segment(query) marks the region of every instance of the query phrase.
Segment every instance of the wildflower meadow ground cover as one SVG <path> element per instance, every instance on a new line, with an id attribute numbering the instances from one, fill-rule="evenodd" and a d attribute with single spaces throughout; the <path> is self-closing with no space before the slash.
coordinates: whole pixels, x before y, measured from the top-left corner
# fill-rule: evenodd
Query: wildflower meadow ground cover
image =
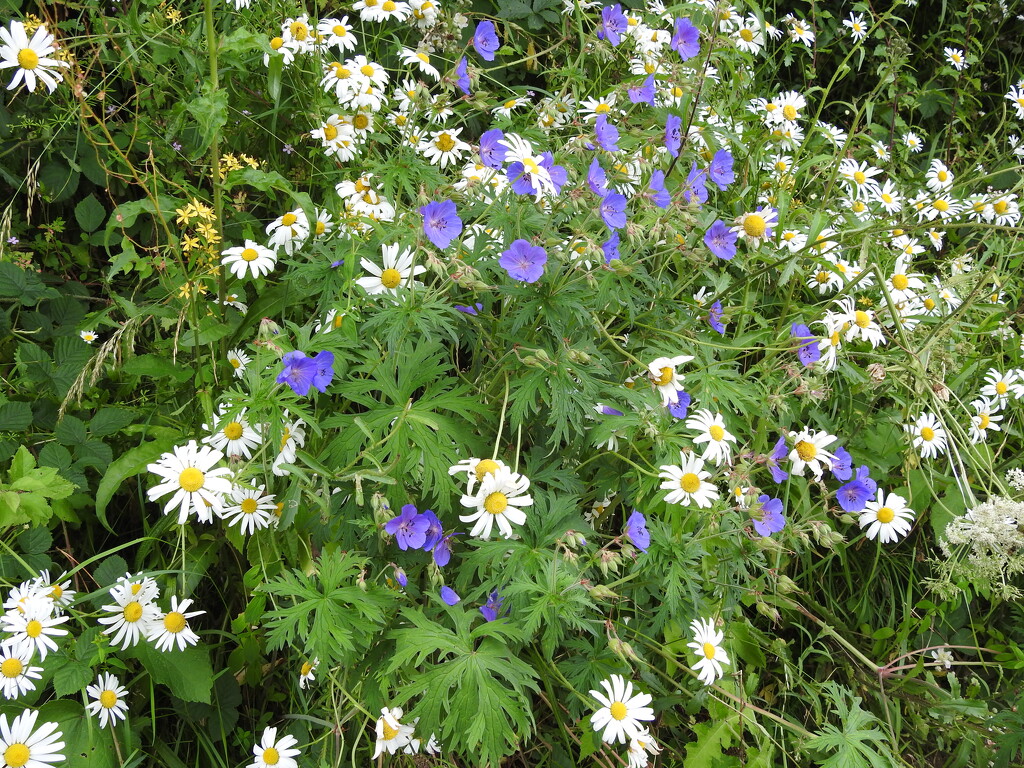
<path id="1" fill-rule="evenodd" d="M 27 3 L 0 1 L 0 433 L 0 768 L 454 766 L 945 768 L 1024 765 L 1024 363 L 1021 225 L 1024 7 L 1014 2 L 594 2 L 590 0 L 179 0 Z"/>

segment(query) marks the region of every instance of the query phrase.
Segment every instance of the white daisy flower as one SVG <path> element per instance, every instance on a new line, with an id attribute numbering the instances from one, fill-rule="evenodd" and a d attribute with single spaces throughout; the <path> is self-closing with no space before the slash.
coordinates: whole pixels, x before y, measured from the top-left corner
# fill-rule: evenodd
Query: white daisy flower
<path id="1" fill-rule="evenodd" d="M 286 47 L 298 54 L 310 53 L 313 49 L 314 36 L 310 29 L 308 16 L 302 15 L 296 18 L 287 18 L 281 25 L 282 37 Z"/>
<path id="2" fill-rule="evenodd" d="M 840 163 L 838 171 L 839 175 L 849 183 L 851 191 L 855 199 L 866 199 L 876 196 L 879 190 L 879 182 L 873 178 L 882 173 L 881 169 L 871 166 L 865 162 L 858 162 L 850 158 L 845 158 Z"/>
<path id="3" fill-rule="evenodd" d="M 836 302 L 843 311 L 836 313 L 844 328 L 844 339 L 848 342 L 858 339 L 868 341 L 874 347 L 885 343 L 885 338 L 881 328 L 874 318 L 874 313 L 867 310 L 855 309 L 853 297 L 844 297 Z"/>
<path id="4" fill-rule="evenodd" d="M 1019 381 L 1015 370 L 1011 369 L 1004 374 L 992 367 L 985 373 L 985 383 L 979 392 L 982 396 L 995 402 L 1000 409 L 1005 408 L 1011 396 L 1019 398 L 1024 394 L 1024 385 Z"/>
<path id="5" fill-rule="evenodd" d="M 26 710 L 8 724 L 7 714 L 0 714 L 0 756 L 4 757 L 4 766 L 30 768 L 49 768 L 50 765 L 64 761 L 65 757 L 61 751 L 65 748 L 58 722 L 46 722 L 33 732 L 38 716 L 38 711 Z"/>
<path id="6" fill-rule="evenodd" d="M 806 427 L 799 431 L 790 431 L 789 436 L 794 443 L 788 457 L 791 463 L 790 473 L 796 476 L 803 476 L 804 470 L 808 468 L 816 479 L 820 479 L 825 468 L 831 469 L 835 459 L 835 455 L 825 449 L 838 438 L 824 430 L 813 430 Z"/>
<path id="7" fill-rule="evenodd" d="M 279 452 L 272 465 L 273 474 L 277 476 L 288 476 L 291 472 L 284 468 L 283 464 L 291 464 L 295 462 L 297 449 L 304 446 L 305 438 L 304 422 L 301 418 L 285 426 L 282 435 Z"/>
<path id="8" fill-rule="evenodd" d="M 719 498 L 719 489 L 713 484 L 705 480 L 711 474 L 703 469 L 704 461 L 694 453 L 688 454 L 680 451 L 680 466 L 668 465 L 660 466 L 659 476 L 665 480 L 660 486 L 661 490 L 670 491 L 664 498 L 667 503 L 688 506 L 695 503 L 699 508 L 711 507 L 713 501 Z"/>
<path id="9" fill-rule="evenodd" d="M 83 330 L 78 334 L 82 340 L 88 344 L 92 344 L 99 338 L 97 333 L 92 330 Z"/>
<path id="10" fill-rule="evenodd" d="M 293 747 L 298 743 L 294 736 L 287 735 L 277 738 L 277 727 L 267 727 L 264 731 L 260 743 L 253 748 L 254 756 L 253 762 L 247 765 L 247 768 L 299 768 L 295 757 L 301 754 L 301 750 Z"/>
<path id="11" fill-rule="evenodd" d="M 277 256 L 274 251 L 251 240 L 246 240 L 244 245 L 222 251 L 222 265 L 228 267 L 235 276 L 240 279 L 244 278 L 247 272 L 251 272 L 252 278 L 260 278 L 270 273 L 275 268 Z"/>
<path id="12" fill-rule="evenodd" d="M 258 425 L 250 425 L 244 417 L 247 409 L 243 408 L 232 420 L 225 417 L 231 409 L 225 405 L 219 407 L 217 424 L 211 434 L 203 438 L 203 442 L 222 452 L 228 457 L 244 456 L 247 460 L 252 458 L 252 449 L 258 447 L 262 441 Z M 209 430 L 209 426 L 203 423 L 203 430 Z"/>
<path id="13" fill-rule="evenodd" d="M 300 669 L 299 684 L 300 689 L 305 689 L 308 684 L 316 680 L 314 673 L 317 669 L 319 665 L 319 659 L 315 658 L 310 661 L 308 660 L 303 663 Z"/>
<path id="14" fill-rule="evenodd" d="M 12 635 L 4 641 L 10 643 L 22 650 L 38 653 L 40 660 L 45 659 L 49 651 L 56 651 L 58 647 L 53 638 L 68 635 L 68 630 L 56 626 L 69 620 L 67 615 L 53 615 L 53 602 L 49 597 L 33 596 L 22 601 L 20 609 L 11 611 L 0 617 L 0 630 Z"/>
<path id="15" fill-rule="evenodd" d="M 403 724 L 399 721 L 404 713 L 401 707 L 381 708 L 381 715 L 375 723 L 375 730 L 376 738 L 375 751 L 371 759 L 375 760 L 386 752 L 392 755 L 404 748 L 411 743 L 413 737 L 414 729 L 413 725 Z"/>
<path id="16" fill-rule="evenodd" d="M 691 623 L 690 628 L 694 635 L 694 640 L 686 645 L 701 657 L 691 668 L 698 672 L 698 678 L 706 685 L 710 685 L 724 676 L 723 664 L 727 665 L 731 664 L 728 656 L 722 645 L 724 638 L 724 634 L 715 628 L 715 620 L 710 618 L 705 620 L 696 619 Z"/>
<path id="17" fill-rule="evenodd" d="M 236 486 L 232 489 L 229 499 L 232 503 L 223 510 L 222 517 L 229 525 L 238 525 L 240 532 L 244 535 L 268 528 L 275 524 L 277 520 L 275 513 L 276 505 L 275 496 L 271 494 L 264 494 L 265 486 L 261 485 L 256 488 L 247 488 L 240 486 Z"/>
<path id="18" fill-rule="evenodd" d="M 867 34 L 869 25 L 865 23 L 864 18 L 862 14 L 855 14 L 851 12 L 848 19 L 843 20 L 842 24 L 850 30 L 849 33 L 855 42 L 859 42 L 865 38 Z"/>
<path id="19" fill-rule="evenodd" d="M 660 393 L 663 406 L 667 406 L 678 404 L 678 390 L 682 389 L 683 376 L 677 372 L 676 367 L 693 360 L 693 356 L 679 355 L 670 358 L 666 357 L 658 357 L 648 365 L 648 375 L 653 385 Z"/>
<path id="20" fill-rule="evenodd" d="M 494 474 L 503 470 L 510 470 L 503 461 L 495 459 L 485 459 L 469 458 L 460 461 L 449 468 L 449 475 L 453 476 L 461 472 L 465 473 L 467 477 L 467 494 L 472 495 L 475 485 L 483 480 L 485 476 Z"/>
<path id="21" fill-rule="evenodd" d="M 731 464 L 731 449 L 729 442 L 736 443 L 736 437 L 726 431 L 722 413 L 713 413 L 707 409 L 700 409 L 690 416 L 685 423 L 686 428 L 698 430 L 699 434 L 692 440 L 695 445 L 707 443 L 701 458 L 706 461 L 711 460 L 718 466 L 724 464 Z"/>
<path id="22" fill-rule="evenodd" d="M 21 21 L 11 21 L 9 30 L 0 26 L 0 69 L 15 67 L 17 68 L 7 90 L 14 90 L 23 80 L 28 92 L 35 92 L 37 79 L 45 85 L 51 94 L 62 80 L 62 75 L 54 68 L 68 68 L 70 63 L 51 57 L 56 50 L 54 38 L 46 29 L 45 25 L 38 25 L 30 40 Z"/>
<path id="23" fill-rule="evenodd" d="M 145 603 L 151 602 L 159 597 L 159 586 L 154 579 L 141 572 L 134 575 L 127 573 L 121 577 L 117 581 L 109 590 L 110 595 L 122 606 L 122 596 L 127 600 L 135 600 Z"/>
<path id="24" fill-rule="evenodd" d="M 225 467 L 213 468 L 223 457 L 223 453 L 206 446 L 199 448 L 195 440 L 191 440 L 186 446 L 174 446 L 172 453 L 164 453 L 158 461 L 147 466 L 148 471 L 161 477 L 162 482 L 146 491 L 148 498 L 153 502 L 169 493 L 173 494 L 163 509 L 163 514 L 169 514 L 174 507 L 178 509 L 178 524 L 184 524 L 193 511 L 200 522 L 212 522 L 215 513 L 219 514 L 223 507 L 223 496 L 231 491 L 230 469 Z"/>
<path id="25" fill-rule="evenodd" d="M 732 36 L 740 50 L 756 55 L 760 53 L 764 45 L 764 37 L 762 26 L 755 16 L 749 14 L 742 22 L 739 27 Z"/>
<path id="26" fill-rule="evenodd" d="M 0 683 L 4 697 L 11 700 L 35 690 L 35 684 L 31 681 L 40 679 L 44 670 L 40 667 L 34 667 L 30 665 L 34 653 L 33 649 L 19 646 L 16 642 L 8 640 L 0 644 Z"/>
<path id="27" fill-rule="evenodd" d="M 309 224 L 307 216 L 302 209 L 298 208 L 279 217 L 266 226 L 266 234 L 270 236 L 268 242 L 270 247 L 276 252 L 282 248 L 287 255 L 291 255 L 302 246 L 309 235 Z"/>
<path id="28" fill-rule="evenodd" d="M 927 188 L 935 192 L 939 192 L 950 189 L 954 180 L 954 176 L 940 159 L 934 158 L 931 162 L 925 177 Z"/>
<path id="29" fill-rule="evenodd" d="M 887 289 L 894 302 L 905 302 L 915 298 L 919 292 L 926 290 L 926 284 L 920 274 L 908 274 L 911 268 L 910 257 L 904 253 L 897 260 L 892 274 L 886 284 Z"/>
<path id="30" fill-rule="evenodd" d="M 896 542 L 910 531 L 914 518 L 914 512 L 906 506 L 906 499 L 892 492 L 887 495 L 880 488 L 874 500 L 868 501 L 863 512 L 859 515 L 859 524 L 862 529 L 867 527 L 866 537 L 873 540 L 878 536 L 882 543 Z"/>
<path id="31" fill-rule="evenodd" d="M 501 534 L 505 539 L 513 537 L 513 530 L 511 524 L 524 525 L 527 515 L 521 508 L 534 505 L 532 497 L 527 494 L 530 484 L 528 478 L 507 468 L 500 468 L 489 474 L 485 474 L 475 494 L 468 493 L 462 496 L 460 502 L 463 506 L 477 510 L 469 515 L 460 515 L 460 520 L 465 523 L 474 523 L 469 535 L 485 539 L 489 538 L 494 524 L 497 524 Z"/>
<path id="32" fill-rule="evenodd" d="M 967 66 L 968 62 L 963 50 L 958 48 L 948 47 L 944 47 L 943 51 L 949 64 L 958 71 L 964 70 Z"/>
<path id="33" fill-rule="evenodd" d="M 387 292 L 396 297 L 400 288 L 408 287 L 410 284 L 419 285 L 412 279 L 426 271 L 425 266 L 413 264 L 413 249 L 407 248 L 399 252 L 400 244 L 395 243 L 382 245 L 383 269 L 368 259 L 360 258 L 360 264 L 371 276 L 359 278 L 356 282 L 366 290 L 369 295 L 377 295 Z"/>
<path id="34" fill-rule="evenodd" d="M 996 403 L 985 398 L 974 399 L 970 404 L 976 411 L 975 415 L 971 417 L 971 425 L 969 429 L 969 436 L 973 444 L 987 441 L 989 431 L 1002 431 L 999 423 L 1003 417 L 999 414 Z"/>
<path id="35" fill-rule="evenodd" d="M 339 19 L 330 18 L 320 20 L 317 27 L 318 32 L 325 46 L 338 46 L 342 51 L 354 49 L 357 43 L 357 37 L 352 32 L 352 26 L 347 15 Z"/>
<path id="36" fill-rule="evenodd" d="M 110 589 L 110 593 L 116 604 L 103 606 L 102 609 L 115 615 L 98 618 L 98 623 L 108 626 L 102 633 L 112 635 L 111 644 L 117 646 L 124 650 L 137 644 L 143 636 L 147 636 L 150 624 L 160 619 L 160 611 L 154 601 L 157 592 L 155 582 L 147 578 L 127 586 L 121 583 Z"/>
<path id="37" fill-rule="evenodd" d="M 53 614 L 59 614 L 73 603 L 76 593 L 71 587 L 71 580 L 66 578 L 66 573 L 57 579 L 51 580 L 48 569 L 43 569 L 35 581 L 39 590 L 53 601 Z"/>
<path id="38" fill-rule="evenodd" d="M 918 450 L 923 458 L 933 458 L 946 452 L 947 434 L 938 417 L 930 413 L 922 413 L 913 424 L 904 425 L 904 430 L 913 436 L 913 446 Z"/>
<path id="39" fill-rule="evenodd" d="M 595 732 L 601 733 L 602 741 L 609 744 L 624 743 L 638 736 L 646 730 L 640 723 L 654 719 L 654 711 L 649 705 L 653 696 L 639 691 L 634 695 L 632 682 L 627 681 L 620 675 L 612 674 L 609 679 L 600 681 L 604 694 L 595 690 L 590 690 L 590 695 L 597 699 L 602 706 L 591 716 L 590 721 Z"/>
<path id="40" fill-rule="evenodd" d="M 919 135 L 911 131 L 908 131 L 903 135 L 902 140 L 903 144 L 913 153 L 918 153 L 922 151 L 923 147 L 923 141 Z"/>
<path id="41" fill-rule="evenodd" d="M 465 154 L 471 153 L 472 149 L 470 145 L 458 137 L 463 128 L 457 128 L 431 132 L 430 136 L 420 141 L 418 148 L 423 157 L 433 164 L 439 164 L 442 169 L 453 163 L 460 162 Z"/>
<path id="42" fill-rule="evenodd" d="M 421 49 L 416 50 L 402 46 L 399 51 L 399 58 L 404 65 L 411 67 L 417 67 L 419 71 L 431 77 L 435 82 L 440 79 L 440 75 L 438 71 L 431 62 L 429 54 L 425 51 Z"/>
<path id="43" fill-rule="evenodd" d="M 148 640 L 154 643 L 157 650 L 164 652 L 171 651 L 176 644 L 179 651 L 198 643 L 200 637 L 190 628 L 188 619 L 205 613 L 205 611 L 198 611 L 186 612 L 193 602 L 193 599 L 185 599 L 179 602 L 177 596 L 171 596 L 171 609 L 145 625 L 143 629 Z"/>
<path id="44" fill-rule="evenodd" d="M 246 368 L 251 359 L 243 350 L 237 348 L 228 351 L 227 358 L 232 367 L 237 378 L 242 378 Z"/>
<path id="45" fill-rule="evenodd" d="M 120 685 L 118 678 L 110 672 L 98 675 L 97 684 L 86 687 L 86 694 L 93 700 L 86 704 L 86 709 L 89 713 L 98 717 L 101 728 L 115 725 L 117 720 L 123 720 L 127 718 L 128 706 L 124 699 L 128 694 L 127 689 Z"/>
<path id="46" fill-rule="evenodd" d="M 743 238 L 749 246 L 755 247 L 773 238 L 773 225 L 777 224 L 778 218 L 777 211 L 769 206 L 763 206 L 752 212 L 745 213 L 735 219 L 735 224 L 730 230 Z"/>

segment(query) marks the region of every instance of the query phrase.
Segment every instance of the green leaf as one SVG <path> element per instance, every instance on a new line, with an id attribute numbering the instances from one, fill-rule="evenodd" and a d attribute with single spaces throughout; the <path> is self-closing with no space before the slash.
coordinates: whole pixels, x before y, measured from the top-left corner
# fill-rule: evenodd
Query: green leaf
<path id="1" fill-rule="evenodd" d="M 76 219 L 83 230 L 90 233 L 98 229 L 103 222 L 106 216 L 106 212 L 102 204 L 98 201 L 94 195 L 90 194 L 79 202 L 74 209 Z"/>
<path id="2" fill-rule="evenodd" d="M 62 697 L 71 694 L 80 694 L 94 679 L 94 674 L 90 665 L 76 660 L 64 658 L 59 663 L 54 672 L 53 681 L 54 692 L 57 697 Z"/>
<path id="3" fill-rule="evenodd" d="M 157 460 L 163 452 L 169 451 L 174 444 L 173 437 L 163 437 L 136 447 L 127 451 L 109 465 L 97 487 L 96 494 L 96 510 L 98 519 L 108 531 L 115 533 L 107 520 L 106 511 L 107 506 L 124 481 L 144 471 L 147 465 Z"/>
<path id="4" fill-rule="evenodd" d="M 851 692 L 831 681 L 823 684 L 823 693 L 833 702 L 835 715 L 842 728 L 825 722 L 820 733 L 804 742 L 808 749 L 834 753 L 820 763 L 821 768 L 887 768 L 899 762 L 891 752 L 879 722 L 875 716 L 860 707 L 861 697 L 852 696 Z"/>
<path id="5" fill-rule="evenodd" d="M 122 763 L 116 759 L 116 753 L 111 747 L 111 733 L 106 729 L 99 729 L 95 720 L 88 715 L 80 702 L 67 699 L 61 699 L 44 704 L 38 710 L 38 718 L 37 723 L 56 722 L 62 735 L 61 740 L 66 744 L 62 751 L 67 761 L 58 764 L 62 766 L 88 766 L 88 768 L 114 768 Z"/>
<path id="6" fill-rule="evenodd" d="M 723 757 L 723 749 L 729 748 L 735 735 L 736 724 L 739 719 L 738 713 L 733 716 L 713 720 L 708 723 L 698 724 L 693 726 L 694 733 L 698 736 L 696 740 L 686 745 L 686 756 L 685 765 L 689 768 L 711 768 Z"/>
<path id="7" fill-rule="evenodd" d="M 101 437 L 113 435 L 131 423 L 136 417 L 135 412 L 122 408 L 103 408 L 98 411 L 89 422 L 88 429 L 94 436 Z"/>
<path id="8" fill-rule="evenodd" d="M 18 536 L 17 543 L 23 553 L 28 554 L 42 554 L 47 552 L 52 545 L 52 536 L 46 528 L 37 527 L 26 530 Z"/>
<path id="9" fill-rule="evenodd" d="M 130 571 L 126 561 L 120 555 L 113 555 L 106 558 L 93 572 L 93 576 L 97 583 L 101 587 L 110 587 L 122 576 Z"/>
<path id="10" fill-rule="evenodd" d="M 8 262 L 0 262 L 0 297 L 17 299 L 20 303 L 26 306 L 32 306 L 45 297 L 57 295 L 55 290 L 46 287 L 38 275 L 34 272 L 22 269 Z"/>
<path id="11" fill-rule="evenodd" d="M 154 681 L 167 686 L 172 694 L 185 701 L 210 703 L 213 684 L 213 673 L 207 649 L 201 645 L 188 647 L 183 651 L 174 650 L 166 652 L 160 652 L 147 643 L 141 643 L 128 651 L 121 653 L 127 656 L 133 656 L 139 660 L 149 673 Z"/>
<path id="12" fill-rule="evenodd" d="M 64 446 L 74 446 L 84 444 L 88 438 L 86 426 L 84 422 L 73 416 L 67 415 L 57 424 L 54 434 L 57 441 Z"/>
<path id="13" fill-rule="evenodd" d="M 200 134 L 200 140 L 196 152 L 203 153 L 213 142 L 214 136 L 227 123 L 228 105 L 228 98 L 227 91 L 219 88 L 215 90 L 208 79 L 203 85 L 201 95 L 188 101 L 185 108 L 196 119 Z"/>
<path id="14" fill-rule="evenodd" d="M 0 423 L 4 431 L 17 432 L 24 431 L 31 425 L 33 417 L 30 404 L 26 402 L 11 401 L 0 405 Z"/>
<path id="15" fill-rule="evenodd" d="M 157 379 L 162 378 L 168 378 L 178 383 L 189 380 L 193 375 L 192 371 L 173 363 L 166 358 L 151 354 L 144 354 L 129 360 L 125 363 L 122 370 L 127 374 L 137 376 L 144 376 Z"/>

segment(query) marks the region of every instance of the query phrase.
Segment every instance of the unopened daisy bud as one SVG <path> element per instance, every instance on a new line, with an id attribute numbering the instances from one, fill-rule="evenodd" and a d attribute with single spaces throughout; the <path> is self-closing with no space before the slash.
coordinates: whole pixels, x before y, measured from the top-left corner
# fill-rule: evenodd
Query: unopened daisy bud
<path id="1" fill-rule="evenodd" d="M 776 608 L 762 601 L 757 601 L 755 605 L 758 612 L 773 622 L 778 623 L 781 619 L 780 614 Z"/>
<path id="2" fill-rule="evenodd" d="M 777 590 L 783 594 L 789 594 L 798 592 L 801 590 L 792 579 L 784 575 L 780 575 L 777 579 Z"/>
<path id="3" fill-rule="evenodd" d="M 589 589 L 589 595 L 596 600 L 615 599 L 620 596 L 607 586 L 601 585 L 597 585 Z"/>

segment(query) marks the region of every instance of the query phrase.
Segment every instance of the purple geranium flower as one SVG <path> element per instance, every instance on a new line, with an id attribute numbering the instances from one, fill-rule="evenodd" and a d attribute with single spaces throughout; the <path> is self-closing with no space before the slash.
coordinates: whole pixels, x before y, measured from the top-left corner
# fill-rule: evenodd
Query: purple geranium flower
<path id="1" fill-rule="evenodd" d="M 479 608 L 480 611 L 487 621 L 493 621 L 497 619 L 501 610 L 504 599 L 496 589 L 489 594 L 487 602 Z"/>
<path id="2" fill-rule="evenodd" d="M 602 9 L 601 18 L 597 33 L 599 39 L 606 39 L 614 46 L 618 46 L 621 40 L 621 36 L 625 34 L 628 28 L 628 21 L 626 16 L 623 12 L 620 3 L 612 6 L 606 6 Z"/>
<path id="3" fill-rule="evenodd" d="M 720 301 L 715 301 L 710 308 L 707 319 L 711 328 L 723 336 L 725 332 L 725 325 L 721 322 L 722 312 L 722 306 Z"/>
<path id="4" fill-rule="evenodd" d="M 450 562 L 452 554 L 452 545 L 454 537 L 460 534 L 453 533 L 444 534 L 435 545 L 432 550 L 434 563 L 440 568 L 445 566 Z"/>
<path id="5" fill-rule="evenodd" d="M 704 242 L 717 258 L 730 261 L 737 253 L 736 243 L 739 235 L 731 231 L 727 224 L 721 220 L 716 220 L 707 231 L 704 237 Z"/>
<path id="6" fill-rule="evenodd" d="M 768 458 L 767 465 L 773 477 L 774 482 L 781 483 L 789 477 L 789 473 L 781 469 L 781 463 L 785 460 L 788 455 L 788 449 L 786 443 L 786 437 L 780 436 Z"/>
<path id="7" fill-rule="evenodd" d="M 283 369 L 276 379 L 277 383 L 285 383 L 299 396 L 306 396 L 318 375 L 318 365 L 313 358 L 309 358 L 300 351 L 293 351 L 286 354 L 283 358 Z"/>
<path id="8" fill-rule="evenodd" d="M 513 190 L 519 195 L 536 195 L 538 190 L 534 185 L 532 178 L 526 171 L 525 166 L 520 162 L 515 162 L 508 167 L 506 174 Z M 567 182 L 567 171 L 563 166 L 555 165 L 550 152 L 546 152 L 541 155 L 540 166 L 546 169 L 555 187 L 554 194 L 559 195 L 562 186 Z"/>
<path id="9" fill-rule="evenodd" d="M 817 337 L 812 333 L 807 325 L 799 323 L 794 323 L 791 327 L 791 336 L 799 342 L 800 346 L 797 353 L 800 360 L 805 367 L 809 367 L 819 360 L 821 356 Z M 845 478 L 840 479 L 848 479 L 849 475 Z"/>
<path id="10" fill-rule="evenodd" d="M 842 447 L 838 447 L 832 452 L 835 458 L 832 464 L 832 473 L 835 478 L 842 481 L 849 481 L 853 474 L 852 461 L 852 457 L 848 451 Z"/>
<path id="11" fill-rule="evenodd" d="M 655 106 L 655 98 L 654 75 L 651 74 L 641 83 L 634 84 L 628 87 L 628 96 L 632 104 L 644 103 Z"/>
<path id="12" fill-rule="evenodd" d="M 614 152 L 619 150 L 617 143 L 619 137 L 619 133 L 616 127 L 609 123 L 606 115 L 602 114 L 597 117 L 595 125 L 595 134 L 598 146 L 602 149 L 609 152 Z"/>
<path id="13" fill-rule="evenodd" d="M 646 527 L 646 521 L 643 514 L 634 509 L 628 519 L 626 524 L 625 535 L 634 546 L 642 552 L 646 552 L 650 544 L 650 535 Z"/>
<path id="14" fill-rule="evenodd" d="M 682 192 L 684 200 L 688 204 L 695 200 L 699 207 L 708 200 L 708 192 L 705 185 L 706 177 L 706 171 L 703 169 L 699 169 L 695 161 L 694 161 L 686 180 L 682 188 Z"/>
<path id="15" fill-rule="evenodd" d="M 422 548 L 425 551 L 431 551 L 442 537 L 442 526 L 441 522 L 433 511 L 428 509 L 423 512 L 421 517 L 427 521 L 427 526 L 425 532 L 425 539 Z"/>
<path id="16" fill-rule="evenodd" d="M 600 214 L 602 219 L 610 229 L 620 229 L 625 227 L 627 219 L 625 211 L 627 199 L 621 194 L 617 192 L 609 192 L 602 200 L 600 206 Z"/>
<path id="17" fill-rule="evenodd" d="M 649 183 L 649 188 L 653 194 L 651 196 L 652 201 L 659 207 L 663 209 L 667 208 L 671 201 L 671 196 L 665 187 L 665 173 L 660 170 L 655 170 L 652 174 Z"/>
<path id="18" fill-rule="evenodd" d="M 678 420 L 686 419 L 688 408 L 691 403 L 691 396 L 683 390 L 677 390 L 677 403 L 668 406 L 668 410 L 671 415 Z"/>
<path id="19" fill-rule="evenodd" d="M 458 311 L 469 315 L 476 316 L 480 313 L 478 312 L 483 309 L 483 303 L 477 303 L 471 306 L 459 305 L 454 305 L 454 308 Z"/>
<path id="20" fill-rule="evenodd" d="M 863 465 L 857 469 L 855 478 L 838 489 L 836 493 L 836 497 L 839 504 L 845 511 L 853 513 L 862 511 L 870 500 L 874 497 L 877 490 L 877 483 L 869 477 L 868 467 Z"/>
<path id="21" fill-rule="evenodd" d="M 344 259 L 338 259 L 340 260 L 333 261 L 330 265 L 332 269 L 337 268 L 343 265 L 344 263 Z"/>
<path id="22" fill-rule="evenodd" d="M 767 537 L 774 533 L 781 531 L 785 526 L 785 519 L 783 515 L 783 502 L 777 498 L 771 498 L 765 494 L 758 496 L 758 502 L 761 506 L 759 512 L 755 511 L 752 522 L 755 529 L 761 536 Z"/>
<path id="23" fill-rule="evenodd" d="M 600 414 L 607 416 L 624 416 L 623 412 L 605 405 L 600 405 Z"/>
<path id="24" fill-rule="evenodd" d="M 402 506 L 402 513 L 385 524 L 385 531 L 395 537 L 399 547 L 402 550 L 421 548 L 426 538 L 426 532 L 430 522 L 425 516 L 418 513 L 415 506 L 411 504 Z"/>
<path id="25" fill-rule="evenodd" d="M 334 354 L 328 351 L 320 351 L 313 359 L 316 369 L 311 384 L 323 394 L 331 382 L 334 374 L 333 366 L 334 362 Z"/>
<path id="26" fill-rule="evenodd" d="M 603 198 L 608 193 L 607 178 L 607 174 L 595 156 L 589 167 L 587 175 L 587 182 L 592 191 L 599 196 Z"/>
<path id="27" fill-rule="evenodd" d="M 440 594 L 442 600 L 449 606 L 453 606 L 460 602 L 461 598 L 455 591 L 446 585 L 441 587 Z"/>
<path id="28" fill-rule="evenodd" d="M 542 276 L 547 259 L 547 255 L 544 249 L 538 246 L 532 246 L 526 239 L 516 239 L 506 251 L 502 252 L 499 261 L 499 265 L 508 272 L 509 276 L 516 280 L 529 283 L 536 282 Z"/>
<path id="29" fill-rule="evenodd" d="M 401 568 L 396 566 L 394 572 L 394 576 L 397 583 L 404 589 L 407 585 L 408 580 L 405 571 Z"/>
<path id="30" fill-rule="evenodd" d="M 666 119 L 665 137 L 664 141 L 667 151 L 674 157 L 678 156 L 682 143 L 682 118 L 677 115 L 670 114 Z"/>
<path id="31" fill-rule="evenodd" d="M 688 18 L 675 18 L 674 32 L 670 42 L 670 47 L 678 53 L 684 62 L 697 55 L 700 49 L 699 32 Z"/>
<path id="32" fill-rule="evenodd" d="M 605 260 L 605 265 L 610 264 L 611 260 L 621 259 L 619 251 L 620 236 L 617 231 L 613 230 L 609 238 L 601 245 Z"/>
<path id="33" fill-rule="evenodd" d="M 461 57 L 455 70 L 456 79 L 455 84 L 462 93 L 466 96 L 472 95 L 470 89 L 471 83 L 468 71 L 468 64 L 467 57 Z"/>
<path id="34" fill-rule="evenodd" d="M 489 62 L 495 60 L 495 55 L 501 45 L 496 33 L 494 24 L 489 20 L 479 21 L 471 41 L 474 48 L 477 52 L 484 60 Z"/>
<path id="35" fill-rule="evenodd" d="M 733 157 L 729 151 L 724 149 L 716 151 L 709 166 L 708 171 L 709 179 L 717 185 L 719 189 L 723 191 L 727 189 L 728 185 L 735 181 L 735 174 L 733 168 L 734 161 Z"/>
<path id="36" fill-rule="evenodd" d="M 499 129 L 491 129 L 481 134 L 479 145 L 479 153 L 482 163 L 489 168 L 496 170 L 500 170 L 503 164 L 508 151 L 504 145 L 500 143 L 505 137 L 504 133 Z"/>
<path id="37" fill-rule="evenodd" d="M 419 209 L 423 219 L 423 229 L 429 240 L 437 247 L 443 250 L 448 247 L 451 243 L 463 230 L 463 223 L 457 212 L 456 204 L 449 200 L 431 202 Z"/>

